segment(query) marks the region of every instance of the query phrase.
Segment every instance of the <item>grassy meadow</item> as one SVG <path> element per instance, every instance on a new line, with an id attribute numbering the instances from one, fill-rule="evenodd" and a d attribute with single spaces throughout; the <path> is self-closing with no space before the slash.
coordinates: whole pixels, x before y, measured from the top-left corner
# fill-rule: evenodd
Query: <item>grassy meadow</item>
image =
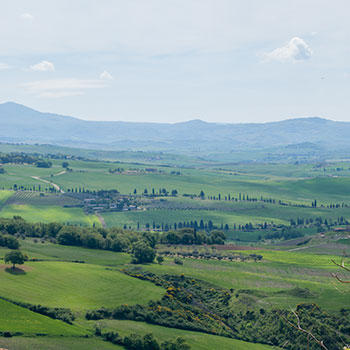
<path id="1" fill-rule="evenodd" d="M 9 205 L 0 210 L 0 217 L 4 217 L 11 218 L 14 216 L 20 216 L 24 219 L 31 222 L 43 222 L 48 223 L 53 222 L 68 223 L 72 224 L 92 226 L 93 224 L 100 225 L 100 221 L 98 219 L 95 215 L 85 215 L 82 209 L 78 208 L 65 208 L 57 206 L 45 206 L 15 205 Z"/>
<path id="2" fill-rule="evenodd" d="M 125 304 L 147 303 L 150 299 L 159 298 L 165 293 L 162 288 L 153 285 L 146 282 L 137 280 L 123 274 L 115 268 L 109 268 L 100 265 L 84 264 L 56 261 L 48 261 L 42 262 L 26 262 L 26 269 L 21 276 L 9 273 L 5 270 L 0 271 L 0 282 L 2 286 L 1 291 L 2 296 L 12 296 L 12 299 L 33 304 L 43 304 L 50 307 L 68 307 L 75 311 L 98 308 L 103 306 L 110 307 Z"/>
<path id="3" fill-rule="evenodd" d="M 153 333 L 157 340 L 162 341 L 176 337 L 183 337 L 192 349 L 204 350 L 209 349 L 219 348 L 223 350 L 229 350 L 233 349 L 238 350 L 270 350 L 274 348 L 266 345 L 249 343 L 242 341 L 196 332 L 187 331 L 148 324 L 143 322 L 116 320 L 107 320 L 102 322 L 106 330 L 117 331 L 122 335 L 126 335 L 132 332 L 143 335 L 149 333 Z M 91 320 L 86 323 L 91 323 Z"/>
<path id="4" fill-rule="evenodd" d="M 62 169 L 62 160 L 50 159 L 53 168 L 45 169 L 25 164 L 4 164 L 5 174 L 0 175 L 0 218 L 20 216 L 29 222 L 56 222 L 81 226 L 94 226 L 104 234 L 102 227 L 131 227 L 166 224 L 204 220 L 218 226 L 228 224 L 230 229 L 227 233 L 228 241 L 247 246 L 236 250 L 224 250 L 229 254 L 261 254 L 262 261 L 230 261 L 210 259 L 181 258 L 182 266 L 167 256 L 162 264 L 153 263 L 137 265 L 141 270 L 161 275 L 185 276 L 228 290 L 232 295 L 227 307 L 238 312 L 275 308 L 288 309 L 302 303 L 316 303 L 324 310 L 331 313 L 343 308 L 350 308 L 349 285 L 338 283 L 331 274 L 336 273 L 345 278 L 331 260 L 340 261 L 344 250 L 349 246 L 348 232 L 333 233 L 333 225 L 324 234 L 325 227 L 301 225 L 298 229 L 308 241 L 263 240 L 265 236 L 275 232 L 276 225 L 289 226 L 291 219 L 325 219 L 331 223 L 342 219 L 350 221 L 350 209 L 342 203 L 350 205 L 350 162 L 313 164 L 241 164 L 219 163 L 179 156 L 79 150 L 75 150 L 77 155 L 94 158 L 94 161 L 68 159 L 70 171 Z M 148 281 L 128 276 L 123 270 L 132 268 L 131 254 L 56 244 L 55 239 L 36 239 L 19 237 L 20 249 L 30 258 L 21 269 L 13 271 L 0 260 L 0 347 L 15 350 L 40 349 L 56 350 L 123 349 L 94 335 L 95 321 L 85 320 L 85 313 L 89 310 L 139 304 L 146 305 L 151 301 L 160 301 L 167 290 Z M 215 349 L 266 350 L 275 348 L 267 345 L 255 344 L 203 333 L 164 327 L 144 322 L 105 319 L 101 321 L 105 330 L 115 331 L 124 336 L 131 333 L 144 334 L 151 332 L 160 341 L 178 336 L 184 337 L 192 349 L 207 350 Z M 103 211 L 88 211 L 75 196 L 69 196 L 71 188 L 83 188 L 91 190 L 104 190 L 117 189 L 120 193 L 138 201 L 139 210 Z M 72 325 L 38 314 L 1 298 L 17 302 L 70 309 L 76 317 Z M 141 195 L 146 188 L 150 194 L 154 187 L 156 193 L 160 189 L 177 190 L 177 197 L 152 197 Z M 233 230 L 233 225 L 274 223 L 267 230 Z M 215 247 L 196 247 L 163 245 L 161 249 L 192 251 L 197 248 L 215 251 Z M 50 146 L 24 146 L 20 149 L 50 152 L 57 149 Z M 256 197 L 258 201 L 224 200 L 229 195 L 236 198 L 240 195 Z M 54 184 L 63 192 L 54 194 L 44 190 Z M 205 199 L 186 195 L 199 195 L 200 191 L 205 191 Z M 0 247 L 0 259 L 10 250 Z M 7 331 L 17 335 L 10 338 L 1 337 Z M 108 170 L 117 168 L 124 169 L 114 174 Z M 338 208 L 328 208 L 328 204 L 338 204 Z M 0 150 L 6 150 L 9 145 L 0 145 Z M 15 184 L 21 191 L 11 191 Z M 310 206 L 317 199 L 317 207 Z M 260 200 L 273 199 L 275 203 Z"/>

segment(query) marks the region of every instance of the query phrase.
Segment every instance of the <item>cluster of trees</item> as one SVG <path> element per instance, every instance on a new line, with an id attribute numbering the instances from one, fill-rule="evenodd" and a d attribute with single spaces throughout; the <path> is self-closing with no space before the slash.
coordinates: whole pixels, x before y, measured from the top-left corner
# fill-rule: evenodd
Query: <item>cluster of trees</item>
<path id="1" fill-rule="evenodd" d="M 34 164 L 39 160 L 39 156 L 38 155 L 23 153 L 11 152 L 13 153 L 0 153 L 0 163 L 5 164 L 10 164 L 8 163 L 15 164 Z"/>
<path id="2" fill-rule="evenodd" d="M 42 158 L 39 154 L 34 154 L 11 152 L 13 153 L 0 153 L 0 163 L 5 164 L 35 164 L 35 166 L 43 168 L 50 168 L 52 165 L 52 163 L 43 159 Z"/>
<path id="3" fill-rule="evenodd" d="M 290 225 L 293 226 L 311 226 L 320 227 L 323 225 L 327 227 L 331 226 L 340 225 L 349 225 L 350 223 L 349 221 L 342 216 L 341 216 L 334 220 L 332 218 L 326 219 L 328 218 L 317 217 L 313 219 L 314 218 L 304 218 L 290 219 Z"/>
<path id="4" fill-rule="evenodd" d="M 52 163 L 49 161 L 42 160 L 38 160 L 35 162 L 35 166 L 39 168 L 50 168 L 52 167 Z"/>
<path id="5" fill-rule="evenodd" d="M 183 338 L 179 337 L 174 340 L 169 340 L 165 341 L 160 344 L 155 338 L 152 333 L 145 334 L 144 336 L 137 334 L 132 334 L 122 337 L 116 332 L 109 332 L 103 333 L 100 325 L 96 325 L 95 330 L 95 334 L 98 336 L 102 336 L 104 340 L 124 347 L 129 350 L 190 350 L 190 346 L 187 344 Z"/>
<path id="6" fill-rule="evenodd" d="M 163 233 L 160 238 L 160 242 L 164 244 L 175 244 L 192 245 L 197 244 L 195 245 L 208 244 L 224 244 L 226 239 L 225 235 L 222 231 L 216 230 L 211 231 L 207 234 L 206 232 L 200 231 L 190 228 L 185 228 L 176 231 L 174 230 Z"/>
<path id="7" fill-rule="evenodd" d="M 16 184 L 9 188 L 12 189 L 15 191 L 31 191 L 35 192 L 36 191 L 41 192 L 45 191 L 46 192 L 55 193 L 59 192 L 56 188 L 52 186 L 48 187 L 43 187 L 40 185 L 24 186 L 22 185 L 20 186 Z"/>
<path id="8" fill-rule="evenodd" d="M 168 196 L 170 195 L 174 197 L 177 196 L 178 192 L 175 188 L 170 191 L 164 188 L 159 188 L 159 190 L 158 191 L 153 188 L 150 191 L 146 188 L 145 188 L 142 193 L 142 195 L 150 197 Z M 135 188 L 133 192 L 133 194 L 137 195 L 137 189 Z"/>
<path id="9" fill-rule="evenodd" d="M 113 169 L 111 168 L 107 171 L 112 174 L 118 173 L 122 173 L 126 170 L 123 168 L 117 167 L 119 168 L 115 168 Z"/>
<path id="10" fill-rule="evenodd" d="M 298 231 L 297 231 L 290 229 L 282 229 L 282 230 L 267 234 L 264 238 L 267 239 L 279 239 L 288 240 L 297 238 L 305 236 L 304 235 L 304 234 Z"/>
<path id="11" fill-rule="evenodd" d="M 154 221 L 153 220 L 152 224 L 146 223 L 144 228 L 148 229 L 152 228 L 154 230 L 159 230 L 163 231 L 176 230 L 184 228 L 192 228 L 196 230 L 203 230 L 208 231 L 215 230 L 219 229 L 219 227 L 213 224 L 212 220 L 208 220 L 207 222 L 202 219 L 199 222 L 199 224 L 197 220 L 186 221 L 180 222 L 175 222 L 174 224 L 170 224 L 162 222 L 163 223 L 159 224 Z M 229 225 L 221 223 L 221 225 L 220 229 L 222 230 L 226 230 L 226 231 L 230 229 Z M 137 228 L 140 229 L 140 225 L 138 221 Z"/>
<path id="12" fill-rule="evenodd" d="M 183 275 L 178 276 L 166 275 L 157 275 L 139 270 L 126 271 L 130 276 L 151 282 L 166 288 L 166 293 L 160 301 L 152 301 L 147 305 L 123 305 L 115 309 L 107 309 L 103 308 L 93 311 L 86 312 L 86 319 L 121 319 L 134 320 L 176 328 L 197 331 L 229 337 L 255 343 L 261 343 L 292 350 L 318 350 L 320 345 L 308 338 L 308 334 L 299 331 L 294 311 L 270 308 L 266 309 L 246 309 L 237 311 L 229 307 L 232 298 L 239 296 L 240 291 L 222 289 L 203 281 L 187 278 Z M 318 339 L 322 339 L 328 350 L 337 350 L 343 348 L 344 343 L 350 343 L 350 309 L 342 309 L 338 312 L 326 313 L 315 304 L 299 304 L 295 311 L 299 317 L 300 325 L 303 329 L 312 329 L 313 335 Z"/>
<path id="13" fill-rule="evenodd" d="M 18 241 L 15 237 L 8 235 L 2 235 L 0 232 L 0 247 L 7 247 L 7 248 L 15 250 L 19 248 L 20 245 Z"/>
<path id="14" fill-rule="evenodd" d="M 150 247 L 154 248 L 157 243 L 176 244 L 223 244 L 226 239 L 225 235 L 222 231 L 214 230 L 208 233 L 189 228 L 171 231 L 167 232 L 162 235 L 154 232 L 141 232 L 119 229 L 121 228 L 82 227 L 57 223 L 29 223 L 17 215 L 12 219 L 4 218 L 0 218 L 0 232 L 4 232 L 7 236 L 23 236 L 54 239 L 61 245 L 82 246 L 90 248 L 111 250 L 117 252 L 130 250 L 133 244 L 141 240 L 147 243 Z"/>
<path id="15" fill-rule="evenodd" d="M 239 254 L 232 254 L 230 253 L 223 255 L 219 252 L 215 251 L 209 251 L 208 249 L 205 251 L 200 251 L 196 250 L 190 251 L 173 251 L 167 250 L 159 251 L 158 253 L 160 257 L 163 255 L 171 257 L 175 257 L 173 262 L 177 264 L 182 264 L 182 260 L 178 257 L 185 258 L 205 259 L 208 260 L 213 259 L 217 260 L 238 261 L 236 260 L 242 261 L 251 260 L 258 261 L 262 261 L 263 256 L 259 254 L 251 254 L 247 255 Z"/>

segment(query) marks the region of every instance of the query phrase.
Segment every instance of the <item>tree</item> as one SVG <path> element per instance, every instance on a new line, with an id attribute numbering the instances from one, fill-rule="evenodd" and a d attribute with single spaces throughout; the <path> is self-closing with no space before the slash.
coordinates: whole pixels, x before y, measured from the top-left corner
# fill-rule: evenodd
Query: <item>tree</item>
<path id="1" fill-rule="evenodd" d="M 4 258 L 5 264 L 9 264 L 10 263 L 12 264 L 12 268 L 14 269 L 16 264 L 19 265 L 23 265 L 26 260 L 27 260 L 27 256 L 25 255 L 20 251 L 12 251 L 8 253 L 7 253 Z"/>
<path id="2" fill-rule="evenodd" d="M 52 163 L 48 161 L 40 160 L 39 160 L 35 163 L 36 167 L 41 168 L 50 168 L 52 167 Z"/>
<path id="3" fill-rule="evenodd" d="M 158 263 L 161 264 L 162 264 L 164 260 L 163 256 L 159 255 L 158 254 L 157 258 L 156 258 Z"/>
<path id="4" fill-rule="evenodd" d="M 204 199 L 205 195 L 204 191 L 203 190 L 201 191 L 199 197 L 200 195 L 201 199 Z"/>
<path id="5" fill-rule="evenodd" d="M 0 246 L 3 246 L 8 248 L 14 250 L 18 249 L 20 245 L 19 244 L 18 240 L 14 237 L 7 235 L 3 235 L 5 236 L 0 236 Z"/>
<path id="6" fill-rule="evenodd" d="M 145 335 L 144 334 L 143 341 L 143 350 L 159 350 L 159 345 L 157 341 L 154 337 L 152 333 L 150 333 Z"/>
<path id="7" fill-rule="evenodd" d="M 186 343 L 184 339 L 180 337 L 177 337 L 175 341 L 173 340 L 168 340 L 162 343 L 161 346 L 161 350 L 189 350 L 190 348 L 190 346 Z"/>
<path id="8" fill-rule="evenodd" d="M 64 168 L 68 168 L 69 167 L 69 163 L 67 162 L 62 162 L 62 167 Z"/>
<path id="9" fill-rule="evenodd" d="M 154 258 L 155 258 L 156 254 L 155 250 L 143 241 L 139 241 L 134 244 L 132 248 L 133 261 L 131 262 L 136 263 L 149 263 L 153 262 Z"/>

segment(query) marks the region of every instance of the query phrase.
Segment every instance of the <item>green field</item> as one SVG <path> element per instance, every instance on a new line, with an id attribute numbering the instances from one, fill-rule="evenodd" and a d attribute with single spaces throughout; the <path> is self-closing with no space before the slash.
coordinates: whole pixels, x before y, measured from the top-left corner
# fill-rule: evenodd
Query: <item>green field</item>
<path id="1" fill-rule="evenodd" d="M 1 186 L 6 188 L 11 187 L 15 184 L 22 186 L 40 185 L 44 188 L 49 186 L 31 176 L 37 176 L 43 179 L 58 184 L 65 191 L 69 188 L 80 186 L 91 189 L 116 189 L 125 194 L 131 193 L 135 188 L 140 193 L 146 188 L 150 189 L 157 188 L 177 189 L 180 195 L 186 193 L 197 194 L 203 189 L 207 195 L 229 194 L 236 195 L 240 193 L 245 193 L 251 196 L 275 198 L 290 201 L 309 203 L 316 198 L 321 203 L 348 201 L 350 190 L 349 171 L 333 176 L 328 172 L 308 165 L 253 165 L 235 165 L 216 168 L 214 164 L 211 169 L 207 167 L 194 169 L 173 167 L 162 167 L 158 165 L 153 166 L 164 173 L 109 174 L 108 169 L 122 167 L 126 170 L 135 169 L 144 169 L 151 166 L 144 164 L 92 162 L 74 161 L 69 162 L 73 172 L 67 172 L 58 176 L 53 176 L 62 172 L 61 161 L 52 160 L 53 168 L 45 169 L 37 168 L 31 165 L 5 165 L 6 174 L 1 175 Z M 180 171 L 182 175 L 170 175 L 171 171 Z"/>
<path id="2" fill-rule="evenodd" d="M 266 251 L 253 251 L 264 256 L 264 261 L 255 263 L 251 262 L 200 261 L 191 259 L 183 259 L 183 266 L 177 266 L 171 259 L 167 259 L 163 265 L 150 265 L 145 269 L 157 273 L 166 273 L 179 274 L 183 273 L 187 276 L 194 277 L 228 289 L 232 288 L 236 290 L 253 290 L 257 292 L 255 297 L 253 292 L 252 305 L 266 307 L 273 305 L 280 307 L 287 307 L 305 300 L 303 295 L 294 292 L 299 288 L 308 291 L 307 302 L 315 302 L 323 308 L 330 310 L 339 309 L 340 305 L 350 307 L 350 301 L 346 293 L 347 288 L 338 284 L 330 275 L 330 271 L 336 271 L 336 267 L 331 262 L 332 257 L 327 255 L 322 256 L 310 254 Z"/>
<path id="3" fill-rule="evenodd" d="M 14 192 L 10 191 L 2 190 L 4 191 L 0 191 L 0 211 L 2 207 L 5 203 L 13 194 L 13 193 Z"/>
<path id="4" fill-rule="evenodd" d="M 43 262 L 27 262 L 25 273 L 21 275 L 14 275 L 0 269 L 1 296 L 10 297 L 19 301 L 28 302 L 32 304 L 41 304 L 52 307 L 68 307 L 74 310 L 82 310 L 99 308 L 103 306 L 110 307 L 125 304 L 146 303 L 148 300 L 160 298 L 164 293 L 163 289 L 155 286 L 147 282 L 137 280 L 123 274 L 116 269 L 97 265 L 50 261 Z"/>
<path id="5" fill-rule="evenodd" d="M 85 330 L 76 326 L 67 325 L 66 323 L 46 317 L 8 302 L 0 299 L 0 331 L 5 331 L 22 333 L 24 335 L 33 335 L 37 334 L 48 335 L 81 336 L 86 334 Z"/>
<path id="6" fill-rule="evenodd" d="M 107 320 L 102 323 L 104 325 L 106 330 L 116 331 L 121 335 L 126 335 L 132 333 L 143 335 L 149 333 L 153 333 L 157 340 L 162 341 L 176 337 L 183 337 L 192 349 L 200 350 L 213 349 L 232 350 L 230 349 L 239 350 L 267 350 L 275 348 L 267 345 L 249 343 L 242 341 L 200 333 L 169 328 L 155 325 L 151 325 L 143 322 L 126 321 L 116 320 Z M 93 322 L 87 322 L 91 324 Z"/>
<path id="7" fill-rule="evenodd" d="M 160 276 L 181 274 L 202 284 L 225 289 L 230 296 L 225 307 L 243 315 L 250 310 L 260 314 L 273 308 L 288 309 L 302 303 L 317 303 L 324 311 L 333 313 L 342 308 L 350 308 L 348 285 L 340 283 L 330 274 L 336 272 L 346 278 L 331 261 L 339 261 L 349 242 L 346 220 L 350 219 L 350 162 L 334 163 L 330 162 L 301 164 L 220 163 L 180 156 L 131 152 L 111 152 L 62 149 L 95 161 L 67 159 L 71 170 L 64 171 L 61 159 L 49 159 L 53 164 L 52 168 L 44 169 L 22 164 L 4 164 L 5 174 L 0 174 L 0 217 L 9 218 L 19 216 L 30 222 L 57 222 L 79 226 L 96 226 L 103 239 L 100 249 L 111 249 L 110 231 L 101 227 L 127 227 L 144 229 L 147 225 L 157 225 L 210 220 L 217 226 L 228 224 L 227 240 L 244 247 L 226 247 L 233 250 L 220 250 L 213 246 L 184 246 L 158 245 L 156 249 L 188 252 L 191 258 L 181 258 L 183 265 L 176 264 L 168 255 L 162 264 L 152 263 L 137 266 L 143 270 Z M 19 302 L 71 309 L 76 318 L 71 326 L 0 299 L 0 332 L 9 331 L 17 335 L 12 338 L 0 338 L 0 346 L 13 350 L 42 349 L 54 350 L 65 349 L 82 350 L 122 348 L 103 341 L 93 334 L 95 323 L 102 322 L 104 331 L 111 330 L 124 336 L 134 332 L 141 335 L 151 331 L 159 341 L 180 336 L 184 337 L 192 349 L 207 350 L 217 349 L 268 350 L 272 347 L 202 333 L 158 326 L 150 323 L 107 319 L 88 322 L 84 317 L 87 310 L 138 304 L 152 306 L 150 302 L 168 298 L 166 289 L 148 281 L 131 277 L 124 272 L 132 267 L 130 251 L 134 248 L 131 243 L 123 253 L 72 246 L 63 246 L 55 243 L 58 236 L 47 233 L 43 237 L 32 235 L 23 239 L 19 237 L 20 249 L 31 258 L 18 271 L 0 263 L 0 297 Z M 136 201 L 137 206 L 101 210 L 93 204 L 89 207 L 91 193 L 81 195 L 80 188 L 91 191 L 117 189 L 121 194 L 112 200 Z M 211 256 L 208 260 L 194 258 L 194 250 L 223 254 L 259 254 L 264 258 L 260 261 L 238 259 L 231 261 Z M 52 153 L 60 148 L 47 145 L 37 146 L 21 145 L 18 149 Z M 177 189 L 177 196 L 147 196 L 142 194 L 146 188 L 149 193 L 156 192 L 163 188 L 170 191 Z M 285 230 L 296 231 L 295 239 L 272 238 L 267 236 Z M 8 248 L 0 247 L 0 259 L 8 252 Z M 0 150 L 7 151 L 10 145 L 0 145 Z M 117 168 L 124 169 L 113 174 L 108 170 Z M 203 190 L 205 199 L 190 195 L 198 195 Z M 250 228 L 233 227 L 252 223 Z M 100 203 L 107 199 L 102 195 L 97 196 Z M 265 229 L 257 229 L 256 225 L 265 223 Z M 290 227 L 291 220 L 302 222 Z M 228 196 L 242 199 L 228 201 Z M 56 184 L 56 191 L 47 190 Z M 310 206 L 317 199 L 317 207 Z M 249 195 L 250 201 L 242 198 Z M 342 230 L 333 230 L 340 225 Z M 15 236 L 23 237 L 21 232 Z M 13 187 L 21 190 L 12 191 Z"/>
<path id="8" fill-rule="evenodd" d="M 102 265 L 108 267 L 115 267 L 130 263 L 130 255 L 125 253 L 117 253 L 109 251 L 103 251 L 83 248 L 81 247 L 64 246 L 51 243 L 46 241 L 44 242 L 27 238 L 26 240 L 21 240 L 20 242 L 22 251 L 26 253 L 31 258 L 37 258 L 46 260 L 61 261 L 65 261 L 70 262 L 76 260 L 80 260 L 86 263 L 96 265 Z M 4 248 L 0 247 L 0 257 L 8 250 Z"/>
<path id="9" fill-rule="evenodd" d="M 12 218 L 14 216 L 20 216 L 24 219 L 31 222 L 57 222 L 92 226 L 93 224 L 100 225 L 100 223 L 97 217 L 93 215 L 88 216 L 84 214 L 83 210 L 79 208 L 65 208 L 57 206 L 47 206 L 49 207 L 41 206 L 19 205 L 8 205 L 3 208 L 0 212 L 0 217 Z"/>
<path id="10" fill-rule="evenodd" d="M 311 219 L 315 220 L 318 217 L 322 217 L 328 220 L 336 220 L 340 216 L 350 220 L 350 208 L 344 208 L 331 209 L 325 208 L 307 208 L 287 206 L 286 207 L 265 203 L 244 202 L 244 203 L 237 202 L 231 203 L 227 202 L 217 203 L 216 208 L 209 210 L 204 208 L 209 208 L 214 205 L 208 201 L 201 203 L 197 200 L 191 200 L 195 203 L 190 203 L 179 200 L 169 199 L 169 203 L 162 204 L 163 209 L 150 209 L 143 211 L 130 211 L 107 213 L 101 213 L 108 226 L 121 226 L 126 225 L 136 229 L 138 221 L 142 228 L 148 222 L 151 226 L 153 221 L 157 224 L 167 223 L 172 224 L 185 221 L 195 221 L 199 222 L 202 218 L 205 222 L 211 221 L 220 228 L 221 223 L 227 224 L 232 228 L 234 224 L 238 225 L 247 223 L 258 224 L 269 223 L 289 225 L 291 219 L 295 220 L 298 218 Z"/>
<path id="11" fill-rule="evenodd" d="M 118 270 L 129 265 L 130 258 L 127 254 L 56 245 L 51 243 L 35 243 L 32 239 L 21 240 L 21 249 L 31 257 L 37 257 L 46 260 L 37 262 L 28 262 L 23 266 L 24 274 L 11 274 L 4 270 L 0 270 L 1 295 L 19 301 L 58 307 L 68 307 L 81 316 L 83 310 L 137 303 L 145 304 L 150 300 L 160 299 L 164 293 L 164 289 L 147 282 L 124 275 Z M 303 302 L 315 302 L 326 310 L 336 310 L 340 307 L 350 307 L 346 286 L 339 285 L 330 276 L 330 271 L 336 271 L 336 267 L 330 262 L 332 258 L 341 259 L 327 255 L 319 255 L 296 252 L 262 250 L 253 252 L 262 254 L 264 258 L 262 262 L 242 262 L 208 261 L 189 259 L 183 259 L 184 265 L 180 266 L 173 263 L 172 259 L 168 259 L 161 265 L 156 264 L 144 265 L 143 269 L 162 274 L 184 274 L 189 277 L 196 278 L 227 289 L 233 288 L 239 297 L 232 299 L 230 306 L 234 308 L 243 309 L 249 305 L 254 308 L 287 307 Z M 39 320 L 45 317 L 20 308 L 11 304 L 5 303 L 8 308 L 0 308 L 12 314 L 13 323 L 6 323 L 6 316 L 0 324 L 0 331 L 5 331 L 11 325 L 12 332 L 38 333 L 35 327 L 39 327 L 42 332 L 53 336 L 60 334 L 67 329 L 63 338 L 48 338 L 48 349 L 61 349 L 72 341 L 72 349 L 90 348 L 91 344 L 99 345 L 99 340 L 94 338 L 86 340 L 79 344 L 70 336 L 91 333 L 95 321 L 87 321 L 78 316 L 75 327 L 66 325 L 59 321 L 46 322 L 42 328 Z M 182 335 L 194 349 L 212 349 L 216 344 L 224 349 L 271 349 L 270 347 L 257 344 L 251 344 L 196 332 L 191 332 L 128 321 L 104 320 L 105 327 L 123 334 L 152 332 L 160 340 Z M 0 345 L 20 350 L 27 349 L 26 344 L 41 346 L 40 338 L 28 338 L 16 337 L 12 339 L 0 339 Z M 39 319 L 38 323 L 32 322 L 33 328 L 26 328 L 27 314 Z M 73 259 L 86 261 L 85 264 L 70 263 Z M 109 349 L 108 344 L 101 342 L 101 349 Z M 7 249 L 1 248 L 0 257 L 5 253 Z M 251 252 L 243 251 L 245 255 Z"/>
<path id="12" fill-rule="evenodd" d="M 65 349 L 74 350 L 118 350 L 125 348 L 94 338 L 90 339 L 81 338 L 63 337 L 24 337 L 2 338 L 0 336 L 0 346 L 13 350 L 31 350 L 35 349 L 56 350 L 67 350 Z"/>

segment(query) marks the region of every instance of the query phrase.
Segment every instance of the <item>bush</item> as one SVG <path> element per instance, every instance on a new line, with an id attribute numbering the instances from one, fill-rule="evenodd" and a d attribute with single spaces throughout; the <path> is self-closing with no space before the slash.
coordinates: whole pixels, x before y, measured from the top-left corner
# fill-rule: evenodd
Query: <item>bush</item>
<path id="1" fill-rule="evenodd" d="M 36 167 L 41 168 L 50 168 L 52 167 L 52 163 L 48 161 L 40 160 L 39 160 L 35 163 Z"/>
<path id="2" fill-rule="evenodd" d="M 182 260 L 178 258 L 174 258 L 174 263 L 178 265 L 183 265 L 183 261 Z"/>
<path id="3" fill-rule="evenodd" d="M 155 249 L 154 249 L 148 245 L 143 241 L 139 241 L 134 244 L 132 250 L 133 259 L 132 262 L 137 264 L 142 263 L 152 263 L 156 255 L 156 253 Z"/>
<path id="4" fill-rule="evenodd" d="M 15 250 L 19 248 L 20 245 L 17 239 L 14 237 L 7 235 L 3 235 L 5 236 L 0 236 L 0 246 Z"/>

